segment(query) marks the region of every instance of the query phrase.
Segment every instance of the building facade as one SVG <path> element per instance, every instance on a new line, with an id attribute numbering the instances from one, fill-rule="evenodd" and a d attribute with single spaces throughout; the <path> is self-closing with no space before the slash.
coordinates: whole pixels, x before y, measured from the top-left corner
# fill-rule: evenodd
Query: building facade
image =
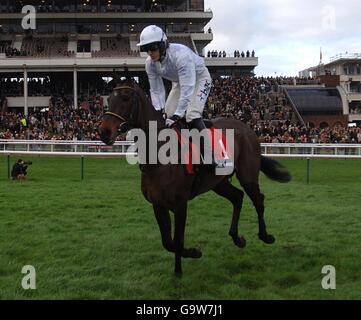
<path id="1" fill-rule="evenodd" d="M 140 53 L 136 45 L 141 31 L 147 25 L 156 24 L 165 30 L 171 42 L 176 42 L 185 44 L 198 54 L 205 56 L 204 48 L 213 40 L 213 30 L 205 27 L 213 17 L 213 11 L 204 7 L 204 0 L 67 0 L 32 0 L 33 7 L 26 7 L 23 0 L 2 0 L 0 4 L 0 79 L 8 80 L 14 78 L 23 79 L 23 87 L 20 95 L 7 98 L 7 106 L 12 107 L 24 107 L 26 114 L 29 107 L 42 106 L 46 104 L 47 97 L 35 97 L 28 87 L 28 79 L 42 79 L 46 77 L 55 84 L 55 88 L 65 83 L 68 91 L 71 90 L 74 98 L 74 106 L 78 108 L 78 96 L 80 91 L 96 82 L 100 78 L 111 78 L 114 69 L 120 70 L 125 65 L 146 87 L 147 81 L 144 69 L 146 54 Z M 212 73 L 219 75 L 239 75 L 252 72 L 258 64 L 258 57 L 235 57 L 229 53 L 225 56 L 215 58 L 205 57 L 206 63 Z M 31 26 L 34 19 L 36 25 Z"/>
<path id="2" fill-rule="evenodd" d="M 361 123 L 361 53 L 346 53 L 334 56 L 329 63 L 319 65 L 300 72 L 300 75 L 309 74 L 320 79 L 324 86 L 330 88 L 332 87 L 337 88 L 342 99 L 343 109 L 343 115 L 347 117 L 348 122 L 354 122 Z"/>

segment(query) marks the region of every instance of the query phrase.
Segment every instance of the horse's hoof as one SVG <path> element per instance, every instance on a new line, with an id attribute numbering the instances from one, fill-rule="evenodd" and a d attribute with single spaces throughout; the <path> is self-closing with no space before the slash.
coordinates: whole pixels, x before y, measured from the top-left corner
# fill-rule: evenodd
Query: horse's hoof
<path id="1" fill-rule="evenodd" d="M 203 253 L 199 250 L 194 248 L 191 248 L 187 249 L 183 249 L 182 253 L 182 257 L 185 258 L 190 258 L 197 259 L 201 258 L 202 254 Z"/>
<path id="2" fill-rule="evenodd" d="M 271 235 L 269 234 L 265 234 L 267 235 L 259 235 L 259 239 L 266 243 L 267 244 L 273 244 L 275 242 L 275 238 Z"/>
<path id="3" fill-rule="evenodd" d="M 245 248 L 246 246 L 246 240 L 242 235 L 241 237 L 237 236 L 232 238 L 234 239 L 233 240 L 234 244 L 240 248 Z"/>

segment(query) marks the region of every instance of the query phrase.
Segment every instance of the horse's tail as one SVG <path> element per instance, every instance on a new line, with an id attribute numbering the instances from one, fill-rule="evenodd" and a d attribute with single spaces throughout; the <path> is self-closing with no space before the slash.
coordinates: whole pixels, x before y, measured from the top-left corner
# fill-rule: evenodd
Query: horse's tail
<path id="1" fill-rule="evenodd" d="M 287 169 L 278 162 L 270 158 L 264 157 L 266 156 L 261 156 L 261 170 L 267 177 L 271 179 L 282 183 L 286 183 L 290 181 L 291 180 L 291 176 Z"/>

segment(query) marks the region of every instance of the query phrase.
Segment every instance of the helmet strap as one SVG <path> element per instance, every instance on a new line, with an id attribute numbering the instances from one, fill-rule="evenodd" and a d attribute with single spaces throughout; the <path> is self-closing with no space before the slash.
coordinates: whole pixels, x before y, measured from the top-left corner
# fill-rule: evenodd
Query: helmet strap
<path id="1" fill-rule="evenodd" d="M 166 52 L 168 47 L 169 47 L 169 44 L 167 40 L 162 41 L 159 45 L 160 57 L 160 62 L 162 62 L 166 56 Z"/>

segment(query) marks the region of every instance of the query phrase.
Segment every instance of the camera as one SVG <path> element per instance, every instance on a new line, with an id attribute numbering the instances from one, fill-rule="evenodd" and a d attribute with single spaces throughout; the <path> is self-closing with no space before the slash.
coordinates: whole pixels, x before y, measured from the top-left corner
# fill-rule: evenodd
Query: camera
<path id="1" fill-rule="evenodd" d="M 32 161 L 24 161 L 24 165 L 32 165 Z"/>

